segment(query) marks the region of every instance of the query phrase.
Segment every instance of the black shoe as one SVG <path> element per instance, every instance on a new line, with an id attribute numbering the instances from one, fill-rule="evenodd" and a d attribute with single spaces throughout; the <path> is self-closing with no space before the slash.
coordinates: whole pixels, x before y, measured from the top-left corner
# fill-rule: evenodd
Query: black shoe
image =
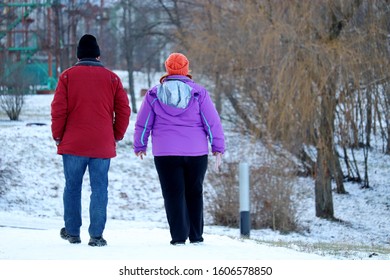
<path id="1" fill-rule="evenodd" d="M 106 246 L 107 245 L 107 241 L 102 237 L 91 237 L 88 244 L 89 246 L 98 247 Z"/>
<path id="2" fill-rule="evenodd" d="M 170 244 L 176 246 L 180 246 L 185 245 L 185 241 L 171 241 Z"/>
<path id="3" fill-rule="evenodd" d="M 196 245 L 204 244 L 203 243 L 204 240 L 203 237 L 199 238 L 201 239 L 194 240 L 190 240 L 190 243 Z"/>
<path id="4" fill-rule="evenodd" d="M 191 244 L 195 245 L 199 245 L 203 244 L 203 240 L 199 240 L 201 241 L 190 241 Z"/>
<path id="5" fill-rule="evenodd" d="M 63 228 L 60 230 L 60 234 L 61 238 L 68 241 L 72 244 L 77 244 L 81 243 L 81 240 L 79 236 L 72 236 L 67 233 L 65 228 Z"/>

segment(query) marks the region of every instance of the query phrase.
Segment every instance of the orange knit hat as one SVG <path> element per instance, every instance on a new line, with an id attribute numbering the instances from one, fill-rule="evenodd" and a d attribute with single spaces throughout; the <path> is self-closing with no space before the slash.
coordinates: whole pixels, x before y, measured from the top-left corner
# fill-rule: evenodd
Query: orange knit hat
<path id="1" fill-rule="evenodd" d="M 170 75 L 182 75 L 187 76 L 189 73 L 189 62 L 187 58 L 183 54 L 179 53 L 171 53 L 165 62 L 165 66 L 167 74 Z"/>

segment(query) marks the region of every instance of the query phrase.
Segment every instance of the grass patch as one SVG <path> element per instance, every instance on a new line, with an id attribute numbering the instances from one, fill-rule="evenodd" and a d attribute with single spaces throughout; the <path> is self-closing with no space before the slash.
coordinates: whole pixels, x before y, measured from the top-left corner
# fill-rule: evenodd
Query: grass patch
<path id="1" fill-rule="evenodd" d="M 384 246 L 374 245 L 357 244 L 341 243 L 334 242 L 330 243 L 324 242 L 307 243 L 302 241 L 268 241 L 252 239 L 255 242 L 269 246 L 282 247 L 292 249 L 301 252 L 315 254 L 322 256 L 328 256 L 330 255 L 336 258 L 345 259 L 364 259 L 374 257 L 377 259 L 390 259 L 390 247 L 385 245 Z"/>

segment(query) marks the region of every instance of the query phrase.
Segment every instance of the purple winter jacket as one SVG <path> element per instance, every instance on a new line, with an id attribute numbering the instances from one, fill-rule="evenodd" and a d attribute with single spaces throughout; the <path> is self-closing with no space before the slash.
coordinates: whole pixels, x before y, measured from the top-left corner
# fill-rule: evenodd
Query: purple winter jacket
<path id="1" fill-rule="evenodd" d="M 135 125 L 134 142 L 134 152 L 146 151 L 150 133 L 152 137 L 152 152 L 154 156 L 196 156 L 205 155 L 209 154 L 208 141 L 210 142 L 212 152 L 224 153 L 225 149 L 224 136 L 220 118 L 212 101 L 206 89 L 196 83 L 186 76 L 176 75 L 172 75 L 165 78 L 161 84 L 155 86 L 148 91 L 145 96 L 137 117 Z"/>

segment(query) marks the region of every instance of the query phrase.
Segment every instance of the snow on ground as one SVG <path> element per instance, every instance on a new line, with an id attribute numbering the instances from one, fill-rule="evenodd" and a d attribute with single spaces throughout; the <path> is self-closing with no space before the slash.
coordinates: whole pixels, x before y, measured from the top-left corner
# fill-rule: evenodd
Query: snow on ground
<path id="1" fill-rule="evenodd" d="M 221 235 L 205 234 L 206 243 L 202 245 L 173 246 L 169 244 L 170 237 L 168 230 L 146 222 L 138 222 L 109 220 L 104 235 L 109 245 L 103 248 L 92 248 L 87 245 L 88 238 L 87 226 L 83 227 L 81 236 L 82 244 L 78 245 L 72 245 L 59 238 L 59 230 L 62 225 L 62 220 L 58 218 L 45 218 L 25 217 L 13 214 L 12 215 L 1 213 L 0 218 L 4 222 L 1 229 L 2 235 L 2 242 L 0 254 L 0 258 L 5 259 L 53 260 L 92 259 L 106 259 L 121 260 L 125 259 L 138 260 L 151 260 L 155 259 L 172 260 L 229 260 L 282 259 L 286 260 L 327 259 L 323 257 L 304 253 L 285 248 L 272 248 L 263 244 L 260 244 L 253 240 L 242 240 Z"/>
<path id="2" fill-rule="evenodd" d="M 241 239 L 238 228 L 215 226 L 206 221 L 204 245 L 198 246 L 189 244 L 179 247 L 169 245 L 170 238 L 165 216 L 160 188 L 152 157 L 150 154 L 142 161 L 135 157 L 132 151 L 132 138 L 136 115 L 132 113 L 130 125 L 124 140 L 119 143 L 117 151 L 118 156 L 112 160 L 110 175 L 108 221 L 104 235 L 108 242 L 108 246 L 101 248 L 92 248 L 87 245 L 88 209 L 89 198 L 88 175 L 84 178 L 82 245 L 71 245 L 59 237 L 59 231 L 62 226 L 62 194 L 64 182 L 61 157 L 56 154 L 56 147 L 51 138 L 50 123 L 50 105 L 53 95 L 36 95 L 27 97 L 20 121 L 10 122 L 4 112 L 0 113 L 0 259 L 5 260 L 184 260 L 227 260 L 369 260 L 386 261 L 390 260 L 390 182 L 389 178 L 390 162 L 388 156 L 372 151 L 370 155 L 370 189 L 361 189 L 358 185 L 350 183 L 345 184 L 349 195 L 334 195 L 335 216 L 344 222 L 337 223 L 315 218 L 313 182 L 309 179 L 298 179 L 300 198 L 299 221 L 304 231 L 299 233 L 283 234 L 270 230 L 251 230 L 250 239 Z M 144 81 L 136 86 L 136 94 L 143 88 L 148 88 L 147 83 Z M 7 262 L 0 262 L 1 266 Z"/>

